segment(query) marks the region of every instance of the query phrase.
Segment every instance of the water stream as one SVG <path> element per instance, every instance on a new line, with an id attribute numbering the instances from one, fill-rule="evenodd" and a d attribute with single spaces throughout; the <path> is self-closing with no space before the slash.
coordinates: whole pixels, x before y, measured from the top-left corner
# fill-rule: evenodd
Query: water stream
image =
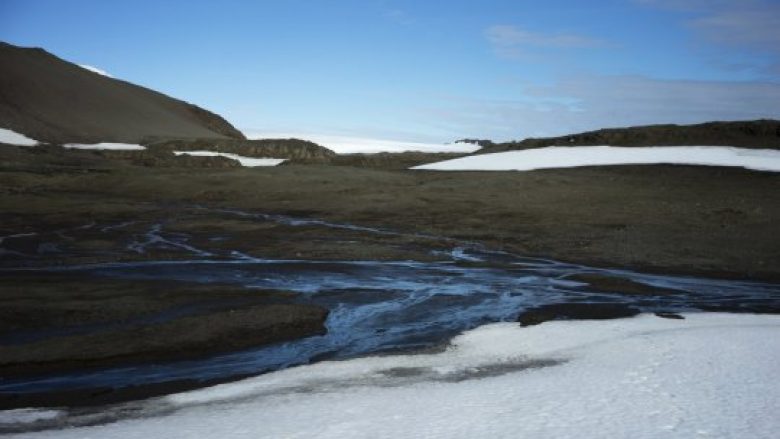
<path id="1" fill-rule="evenodd" d="M 515 320 L 521 311 L 540 305 L 563 302 L 595 302 L 624 303 L 645 311 L 688 311 L 719 307 L 738 311 L 764 306 L 779 306 L 780 285 L 674 276 L 643 274 L 625 270 L 602 269 L 542 259 L 526 258 L 465 243 L 454 242 L 450 252 L 434 251 L 439 261 L 333 261 L 255 258 L 239 252 L 220 255 L 188 244 L 188 236 L 181 234 L 168 234 L 158 223 L 128 245 L 128 251 L 144 253 L 154 246 L 163 246 L 191 254 L 190 259 L 108 263 L 61 267 L 36 267 L 35 270 L 67 270 L 94 276 L 127 279 L 150 279 L 238 285 L 250 288 L 287 290 L 300 293 L 299 302 L 321 305 L 330 310 L 325 335 L 197 360 L 134 366 L 34 378 L 0 380 L 0 392 L 21 393 L 100 387 L 119 387 L 187 379 L 206 380 L 260 373 L 323 359 L 340 359 L 381 352 L 425 348 L 441 344 L 457 333 L 490 322 Z M 664 293 L 636 295 L 602 291 L 566 277 L 577 274 L 595 274 L 629 279 L 640 284 L 664 289 Z M 363 233 L 394 234 L 386 230 L 278 216 L 224 210 L 263 221 L 321 227 L 324 234 L 334 228 L 355 230 Z M 104 224 L 99 231 L 126 227 L 129 222 L 113 226 Z"/>

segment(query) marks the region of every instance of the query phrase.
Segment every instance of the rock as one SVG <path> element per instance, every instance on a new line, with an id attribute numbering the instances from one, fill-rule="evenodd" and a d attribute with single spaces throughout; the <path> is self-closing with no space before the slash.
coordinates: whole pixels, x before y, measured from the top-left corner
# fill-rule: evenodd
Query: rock
<path id="1" fill-rule="evenodd" d="M 491 147 L 495 145 L 495 144 L 492 140 L 486 139 L 464 138 L 465 139 L 460 139 L 455 142 L 456 143 L 467 143 L 476 144 L 483 148 Z"/>
<path id="2" fill-rule="evenodd" d="M 341 154 L 329 158 L 325 163 L 335 166 L 343 166 L 362 167 L 380 169 L 391 169 L 404 170 L 419 165 L 452 159 L 464 156 L 466 154 L 458 153 L 436 153 L 416 152 L 412 151 L 410 152 L 390 153 L 386 152 L 366 154 L 367 153 Z M 290 163 L 322 163 L 322 161 L 298 160 L 294 160 Z"/>
<path id="3" fill-rule="evenodd" d="M 661 312 L 655 312 L 654 314 L 659 317 L 663 318 L 672 319 L 684 319 L 686 318 L 681 315 L 676 313 L 660 311 Z"/>
<path id="4" fill-rule="evenodd" d="M 304 161 L 314 163 L 324 163 L 336 156 L 334 152 L 313 142 L 297 139 L 272 139 L 250 140 L 222 139 L 178 139 L 176 140 L 161 140 L 147 143 L 146 145 L 149 150 L 157 153 L 177 151 L 194 151 L 203 150 L 236 154 L 242 156 L 260 158 L 273 158 Z"/>
<path id="5" fill-rule="evenodd" d="M 529 309 L 521 313 L 517 320 L 523 326 L 530 326 L 553 320 L 598 320 L 613 319 L 631 317 L 639 314 L 639 310 L 630 306 L 618 303 L 560 303 L 544 305 L 535 308 Z"/>
<path id="6" fill-rule="evenodd" d="M 85 151 L 88 153 L 113 160 L 119 160 L 136 166 L 166 168 L 174 167 L 215 168 L 238 168 L 242 167 L 239 161 L 227 157 L 215 156 L 204 156 L 176 155 L 169 151 L 157 150 L 129 151 L 98 150 L 96 151 Z"/>

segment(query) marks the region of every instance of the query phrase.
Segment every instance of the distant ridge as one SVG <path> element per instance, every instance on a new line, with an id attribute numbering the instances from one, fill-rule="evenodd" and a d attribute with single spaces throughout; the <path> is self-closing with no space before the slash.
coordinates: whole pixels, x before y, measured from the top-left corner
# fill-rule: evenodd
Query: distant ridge
<path id="1" fill-rule="evenodd" d="M 202 108 L 137 85 L 98 74 L 59 58 L 39 48 L 22 48 L 0 41 L 0 126 L 48 143 L 85 143 L 108 142 L 141 143 L 157 139 L 180 138 L 198 138 L 245 139 L 242 133 L 220 116 Z"/>
<path id="2" fill-rule="evenodd" d="M 780 149 L 780 120 L 763 119 L 752 121 L 714 122 L 691 125 L 654 125 L 604 129 L 556 137 L 542 138 L 530 138 L 520 141 L 491 144 L 487 143 L 476 154 L 489 153 L 552 146 L 595 146 L 599 145 L 620 146 L 731 146 L 747 148 L 757 148 Z"/>

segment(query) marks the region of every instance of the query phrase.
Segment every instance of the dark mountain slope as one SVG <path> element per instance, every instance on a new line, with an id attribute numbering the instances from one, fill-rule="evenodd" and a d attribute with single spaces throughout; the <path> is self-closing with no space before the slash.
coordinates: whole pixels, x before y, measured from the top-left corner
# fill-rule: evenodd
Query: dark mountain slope
<path id="1" fill-rule="evenodd" d="M 138 143 L 157 138 L 223 138 L 244 139 L 243 134 L 218 115 L 191 104 L 133 84 L 94 73 L 57 57 L 39 48 L 22 48 L 0 42 L 0 127 L 8 128 L 38 140 L 53 143 L 82 142 L 117 142 Z"/>
<path id="2" fill-rule="evenodd" d="M 711 122 L 693 125 L 656 125 L 605 129 L 557 137 L 543 138 L 531 138 L 520 141 L 485 145 L 477 154 L 552 146 L 586 146 L 601 145 L 624 146 L 677 146 L 690 145 L 713 146 L 732 146 L 748 148 L 765 148 L 776 149 L 780 148 L 780 120 L 754 120 L 756 121 Z"/>

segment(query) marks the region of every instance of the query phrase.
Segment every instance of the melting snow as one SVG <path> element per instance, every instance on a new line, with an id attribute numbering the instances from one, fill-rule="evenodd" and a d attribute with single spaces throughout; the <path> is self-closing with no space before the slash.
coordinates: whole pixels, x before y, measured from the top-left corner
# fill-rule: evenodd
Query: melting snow
<path id="1" fill-rule="evenodd" d="M 743 167 L 749 169 L 780 172 L 780 151 L 767 149 L 749 149 L 732 147 L 710 146 L 633 147 L 594 146 L 582 147 L 564 147 L 554 146 L 548 147 L 471 156 L 418 166 L 411 169 L 451 171 L 505 171 L 510 170 L 525 171 L 539 169 L 628 164 L 674 164 Z"/>
<path id="2" fill-rule="evenodd" d="M 64 144 L 63 147 L 73 149 L 96 150 L 143 150 L 147 149 L 144 146 L 136 144 L 116 143 L 98 143 L 94 144 Z"/>
<path id="3" fill-rule="evenodd" d="M 4 143 L 13 145 L 24 146 L 36 146 L 39 142 L 33 139 L 27 137 L 21 134 L 15 132 L 9 129 L 0 128 L 0 143 Z"/>
<path id="4" fill-rule="evenodd" d="M 250 133 L 246 136 L 251 139 L 286 138 L 294 138 L 311 141 L 340 154 L 361 153 L 400 152 L 410 151 L 427 152 L 444 152 L 471 153 L 481 148 L 478 144 L 459 142 L 447 144 L 426 143 L 353 137 L 294 133 L 268 133 Z"/>
<path id="5" fill-rule="evenodd" d="M 79 64 L 79 67 L 81 67 L 94 73 L 111 78 L 113 78 L 113 76 L 106 72 L 106 71 L 90 65 L 83 64 Z"/>
<path id="6" fill-rule="evenodd" d="M 28 409 L 19 409 L 0 411 L 0 425 L 13 423 L 22 424 L 32 423 L 37 421 L 53 419 L 65 413 L 59 410 L 41 409 Z"/>
<path id="7" fill-rule="evenodd" d="M 218 156 L 225 157 L 239 161 L 242 166 L 249 167 L 275 166 L 285 161 L 285 159 L 265 158 L 255 158 L 242 156 L 230 153 L 217 152 L 211 151 L 174 151 L 175 155 L 206 156 Z"/>
<path id="8" fill-rule="evenodd" d="M 126 420 L 104 425 L 32 433 L 28 437 L 85 438 L 211 437 L 382 438 L 417 437 L 440 438 L 499 438 L 532 437 L 589 438 L 616 437 L 669 438 L 713 437 L 722 438 L 774 438 L 780 426 L 780 380 L 776 380 L 780 357 L 780 316 L 764 315 L 697 313 L 685 315 L 685 320 L 664 319 L 649 315 L 611 321 L 555 321 L 524 329 L 511 322 L 486 325 L 454 338 L 445 352 L 373 357 L 301 366 L 237 382 L 151 400 L 148 408 L 159 407 L 160 416 Z"/>

